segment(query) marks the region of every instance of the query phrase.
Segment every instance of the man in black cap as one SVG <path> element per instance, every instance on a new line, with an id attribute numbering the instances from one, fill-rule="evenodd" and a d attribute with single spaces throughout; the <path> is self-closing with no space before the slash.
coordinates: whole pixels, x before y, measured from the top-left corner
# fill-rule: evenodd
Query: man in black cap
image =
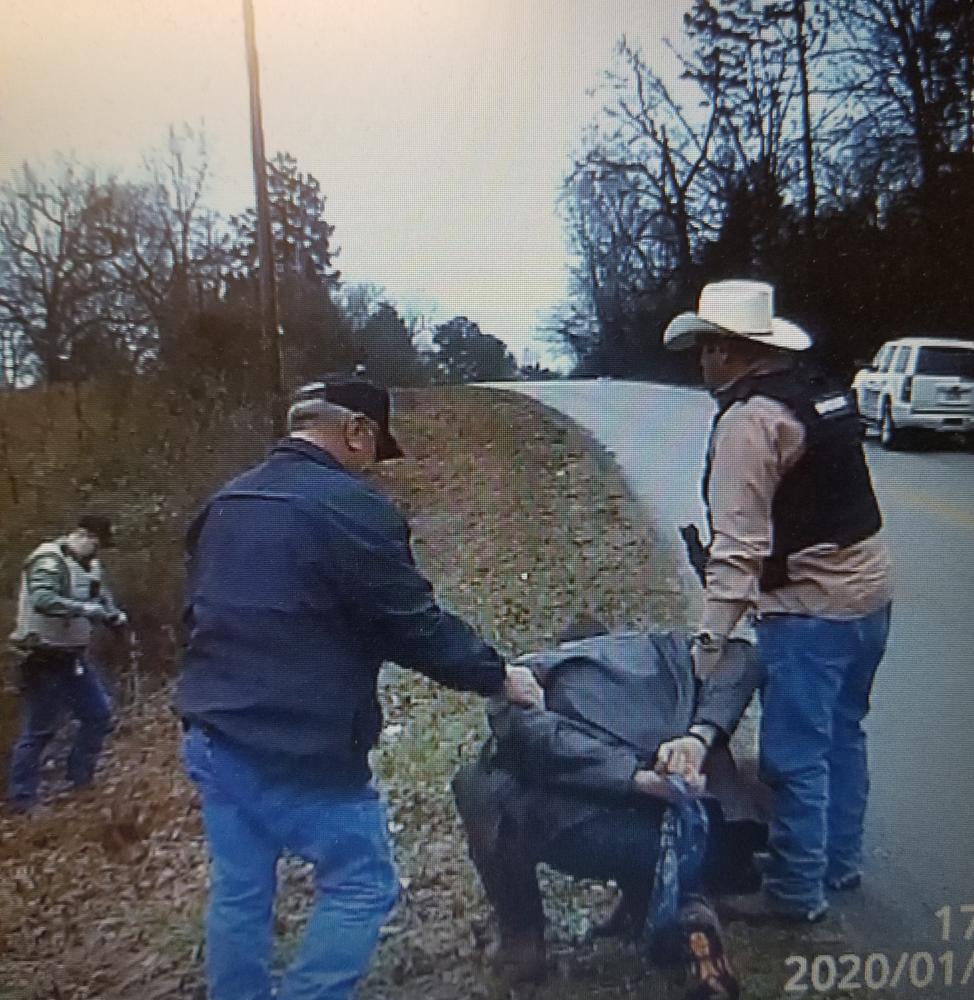
<path id="1" fill-rule="evenodd" d="M 111 523 L 105 515 L 89 514 L 79 518 L 76 528 L 63 537 L 39 545 L 23 563 L 16 626 L 9 639 L 13 649 L 23 657 L 19 665 L 20 689 L 23 701 L 23 730 L 13 749 L 9 782 L 9 799 L 14 808 L 25 812 L 37 799 L 42 753 L 54 735 L 64 708 L 70 709 L 80 723 L 67 764 L 67 778 L 75 788 L 90 785 L 110 722 L 110 708 L 104 688 L 85 656 L 95 622 L 118 628 L 128 621 L 124 613 L 118 609 L 103 582 L 98 550 L 112 545 Z"/>
<path id="2" fill-rule="evenodd" d="M 276 860 L 285 850 L 314 863 L 317 898 L 302 944 L 277 993 L 278 1000 L 336 1000 L 348 997 L 367 968 L 381 926 L 399 894 L 383 806 L 371 781 L 368 755 L 382 727 L 376 677 L 385 659 L 422 672 L 441 684 L 529 704 L 540 702 L 542 692 L 528 669 L 511 667 L 464 622 L 441 608 L 412 558 L 407 524 L 393 504 L 361 478 L 374 463 L 403 454 L 389 429 L 389 393 L 363 379 L 344 377 L 301 389 L 288 415 L 289 436 L 275 446 L 267 460 L 224 486 L 208 502 L 188 533 L 188 641 L 178 699 L 186 730 L 184 752 L 188 772 L 199 787 L 212 864 L 211 896 L 207 918 L 207 972 L 211 1000 L 269 1000 Z"/>

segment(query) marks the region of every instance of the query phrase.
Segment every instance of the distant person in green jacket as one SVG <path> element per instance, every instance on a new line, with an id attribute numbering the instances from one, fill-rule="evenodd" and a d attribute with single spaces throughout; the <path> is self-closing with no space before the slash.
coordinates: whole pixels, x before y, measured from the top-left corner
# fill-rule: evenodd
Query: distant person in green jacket
<path id="1" fill-rule="evenodd" d="M 55 733 L 64 710 L 68 708 L 80 724 L 67 763 L 67 779 L 76 789 L 90 785 L 111 721 L 109 701 L 101 681 L 85 657 L 95 622 L 117 629 L 125 625 L 128 617 L 115 604 L 103 581 L 98 551 L 113 544 L 111 520 L 100 514 L 83 515 L 72 532 L 39 546 L 26 558 L 21 575 L 16 627 L 10 638 L 11 646 L 23 657 L 19 665 L 19 684 L 23 707 L 23 727 L 12 753 L 8 795 L 12 807 L 26 812 L 37 801 L 42 755 Z"/>

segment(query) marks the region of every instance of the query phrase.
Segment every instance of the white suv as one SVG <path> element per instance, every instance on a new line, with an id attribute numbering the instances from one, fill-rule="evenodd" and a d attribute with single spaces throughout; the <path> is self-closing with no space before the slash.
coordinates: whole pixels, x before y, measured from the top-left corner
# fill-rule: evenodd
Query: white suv
<path id="1" fill-rule="evenodd" d="M 943 338 L 908 337 L 885 343 L 871 364 L 857 373 L 853 382 L 860 413 L 866 423 L 878 427 L 881 445 L 888 449 L 903 445 L 908 430 L 974 433 L 974 341 Z"/>

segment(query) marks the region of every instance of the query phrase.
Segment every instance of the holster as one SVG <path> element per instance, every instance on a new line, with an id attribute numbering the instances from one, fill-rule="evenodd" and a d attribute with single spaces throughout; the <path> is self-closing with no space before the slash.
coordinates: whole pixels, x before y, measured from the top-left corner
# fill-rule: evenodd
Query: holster
<path id="1" fill-rule="evenodd" d="M 684 544 L 689 562 L 702 586 L 706 587 L 706 569 L 709 558 L 709 548 L 703 545 L 699 531 L 695 523 L 679 527 L 679 532 Z"/>

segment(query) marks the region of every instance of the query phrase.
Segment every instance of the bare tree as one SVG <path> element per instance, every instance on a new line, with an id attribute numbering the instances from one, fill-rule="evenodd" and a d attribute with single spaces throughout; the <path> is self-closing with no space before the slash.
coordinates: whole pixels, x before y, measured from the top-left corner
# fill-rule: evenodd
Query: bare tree
<path id="1" fill-rule="evenodd" d="M 134 329 L 142 333 L 142 348 L 155 356 L 178 363 L 188 327 L 194 317 L 214 305 L 221 295 L 229 259 L 226 233 L 220 219 L 203 201 L 208 180 L 209 164 L 205 135 L 185 125 L 181 130 L 170 128 L 166 148 L 146 156 L 147 181 L 118 187 L 116 211 L 101 235 L 111 249 L 110 265 L 120 285 L 128 294 Z"/>
<path id="2" fill-rule="evenodd" d="M 867 149 L 893 173 L 923 189 L 936 180 L 939 171 L 954 155 L 974 153 L 974 8 L 968 0 L 833 0 L 832 13 L 834 24 L 830 46 L 832 93 L 845 99 L 850 125 L 848 134 L 860 158 Z"/>
<path id="3" fill-rule="evenodd" d="M 637 50 L 623 38 L 616 49 L 622 68 L 608 75 L 608 98 L 601 121 L 593 130 L 567 181 L 572 189 L 569 213 L 579 226 L 580 248 L 589 259 L 589 271 L 595 258 L 616 257 L 616 273 L 631 272 L 644 286 L 693 269 L 695 249 L 703 236 L 714 233 L 719 225 L 722 179 L 716 144 L 719 119 L 714 105 L 692 121 Z"/>
<path id="4" fill-rule="evenodd" d="M 93 172 L 82 172 L 74 163 L 63 162 L 53 179 L 43 180 L 26 164 L 0 190 L 0 323 L 34 356 L 39 376 L 53 381 L 69 376 L 72 356 L 106 329 L 117 315 L 113 298 L 119 287 L 108 265 L 111 253 L 99 236 L 113 208 L 112 181 L 99 181 Z"/>
<path id="5" fill-rule="evenodd" d="M 571 305 L 557 316 L 563 335 L 580 358 L 596 349 L 624 354 L 631 338 L 640 336 L 633 319 L 646 302 L 671 291 L 673 282 L 688 286 L 692 282 L 697 252 L 703 241 L 718 233 L 724 196 L 723 166 L 718 141 L 719 110 L 712 103 L 699 115 L 689 116 L 670 94 L 662 80 L 649 68 L 639 51 L 622 38 L 617 47 L 617 67 L 607 75 L 603 113 L 590 130 L 565 182 L 561 203 L 573 253 L 570 275 Z"/>
<path id="6" fill-rule="evenodd" d="M 561 200 L 574 257 L 568 271 L 572 306 L 560 315 L 560 322 L 576 356 L 582 359 L 599 347 L 604 339 L 617 346 L 624 337 L 625 309 L 637 299 L 658 269 L 660 255 L 654 251 L 664 249 L 666 242 L 651 244 L 648 239 L 648 223 L 638 194 L 625 186 L 624 176 L 592 173 L 578 167 L 566 184 Z"/>
<path id="7" fill-rule="evenodd" d="M 829 5 L 821 0 L 697 0 L 684 19 L 693 54 L 683 58 L 686 76 L 696 80 L 721 110 L 721 120 L 750 186 L 756 191 L 764 190 L 766 200 L 799 200 L 808 232 L 817 214 L 816 137 L 822 134 L 836 110 L 816 86 L 816 77 L 824 65 L 823 54 L 828 37 Z"/>

